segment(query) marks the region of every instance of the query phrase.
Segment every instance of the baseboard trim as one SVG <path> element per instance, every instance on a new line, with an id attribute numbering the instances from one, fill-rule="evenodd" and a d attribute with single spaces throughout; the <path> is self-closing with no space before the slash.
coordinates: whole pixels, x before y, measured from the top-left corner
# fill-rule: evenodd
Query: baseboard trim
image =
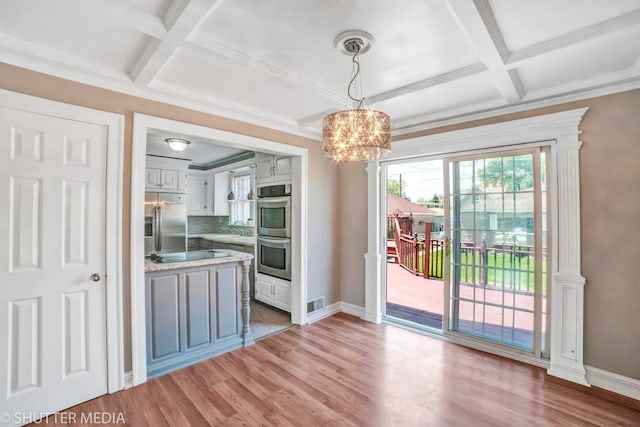
<path id="1" fill-rule="evenodd" d="M 345 313 L 351 315 L 362 318 L 365 314 L 365 308 L 360 306 L 345 302 L 341 301 L 343 302 L 340 302 L 340 311 Z"/>
<path id="2" fill-rule="evenodd" d="M 341 311 L 341 302 L 337 302 L 326 306 L 322 309 L 318 310 L 308 314 L 307 319 L 307 323 L 310 324 L 318 321 L 325 318 L 333 315 Z"/>
<path id="3" fill-rule="evenodd" d="M 585 366 L 588 380 L 592 386 L 598 387 L 640 401 L 640 380 L 638 380 L 590 366 Z"/>
<path id="4" fill-rule="evenodd" d="M 123 383 L 123 389 L 128 389 L 132 387 L 133 387 L 133 373 L 132 371 L 128 371 L 123 374 L 122 385 Z"/>

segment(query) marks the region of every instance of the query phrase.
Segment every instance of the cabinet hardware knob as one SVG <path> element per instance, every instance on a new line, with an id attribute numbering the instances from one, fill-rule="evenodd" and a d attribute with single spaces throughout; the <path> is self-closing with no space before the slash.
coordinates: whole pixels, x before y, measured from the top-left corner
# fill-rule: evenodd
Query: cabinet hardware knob
<path id="1" fill-rule="evenodd" d="M 90 276 L 90 280 L 94 282 L 99 282 L 101 279 L 100 275 L 97 273 L 95 273 Z"/>

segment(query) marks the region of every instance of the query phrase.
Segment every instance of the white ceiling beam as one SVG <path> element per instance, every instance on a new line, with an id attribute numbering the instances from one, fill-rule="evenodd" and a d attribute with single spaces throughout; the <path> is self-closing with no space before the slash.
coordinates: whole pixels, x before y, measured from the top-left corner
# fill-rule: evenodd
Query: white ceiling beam
<path id="1" fill-rule="evenodd" d="M 368 105 L 372 105 L 404 95 L 457 80 L 482 73 L 487 71 L 487 67 L 481 63 L 476 63 L 461 68 L 425 79 L 386 91 L 366 98 L 365 101 Z"/>
<path id="2" fill-rule="evenodd" d="M 182 0 L 174 0 L 174 3 L 165 16 L 165 25 L 169 28 L 165 36 L 159 40 L 153 39 L 148 42 L 142 54 L 130 70 L 131 79 L 138 85 L 148 85 L 177 52 L 189 35 L 193 33 L 215 8 L 217 0 L 191 0 L 186 3 Z"/>
<path id="3" fill-rule="evenodd" d="M 490 6 L 488 0 L 475 0 L 471 2 L 467 0 L 447 0 L 448 7 L 475 49 L 480 58 L 492 74 L 499 90 L 508 103 L 518 103 L 524 95 L 522 85 L 516 73 L 511 73 L 505 66 L 509 53 Z"/>
<path id="4" fill-rule="evenodd" d="M 123 24 L 128 28 L 148 35 L 157 38 L 161 38 L 165 36 L 167 31 L 162 19 L 147 13 L 135 7 L 129 3 L 123 0 L 114 0 L 107 2 L 92 2 L 91 6 L 93 11 L 103 19 L 110 22 L 116 22 L 121 25 Z"/>
<path id="5" fill-rule="evenodd" d="M 507 68 L 515 68 L 542 59 L 546 55 L 565 48 L 575 46 L 581 44 L 586 45 L 596 43 L 604 38 L 613 37 L 620 37 L 628 33 L 640 30 L 640 10 L 637 10 L 572 32 L 555 38 L 520 49 L 513 52 L 508 55 L 506 62 Z"/>
<path id="6" fill-rule="evenodd" d="M 378 103 L 404 95 L 416 92 L 425 89 L 479 74 L 487 71 L 486 65 L 480 63 L 476 63 L 465 67 L 425 79 L 365 98 L 365 104 L 370 107 Z M 311 125 L 321 120 L 327 115 L 337 111 L 339 111 L 335 109 L 317 113 L 297 120 L 298 125 L 302 127 Z M 347 98 L 343 96 L 340 101 L 345 102 Z"/>

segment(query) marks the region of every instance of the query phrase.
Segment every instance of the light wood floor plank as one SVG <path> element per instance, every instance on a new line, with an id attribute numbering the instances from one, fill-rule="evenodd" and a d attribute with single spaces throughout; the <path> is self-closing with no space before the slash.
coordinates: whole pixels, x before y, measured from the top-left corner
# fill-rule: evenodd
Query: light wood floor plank
<path id="1" fill-rule="evenodd" d="M 141 426 L 259 425 L 270 426 L 529 426 L 640 426 L 640 403 L 602 390 L 589 389 L 548 376 L 542 369 L 421 335 L 389 325 L 375 325 L 344 314 L 339 314 L 310 325 L 294 328 L 259 341 L 254 346 L 238 350 L 158 378 L 128 390 L 98 398 L 67 410 L 76 414 L 97 411 L 113 413 L 122 412 L 128 425 Z M 46 425 L 56 425 L 50 416 Z"/>

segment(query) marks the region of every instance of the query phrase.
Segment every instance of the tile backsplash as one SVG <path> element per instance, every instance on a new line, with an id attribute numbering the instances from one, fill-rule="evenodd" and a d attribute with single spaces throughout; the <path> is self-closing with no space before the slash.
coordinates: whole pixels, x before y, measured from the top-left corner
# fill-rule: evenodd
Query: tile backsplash
<path id="1" fill-rule="evenodd" d="M 219 234 L 230 234 L 246 236 L 254 236 L 254 227 L 238 226 L 229 225 L 229 216 L 188 216 L 188 234 L 202 234 L 206 233 Z"/>

